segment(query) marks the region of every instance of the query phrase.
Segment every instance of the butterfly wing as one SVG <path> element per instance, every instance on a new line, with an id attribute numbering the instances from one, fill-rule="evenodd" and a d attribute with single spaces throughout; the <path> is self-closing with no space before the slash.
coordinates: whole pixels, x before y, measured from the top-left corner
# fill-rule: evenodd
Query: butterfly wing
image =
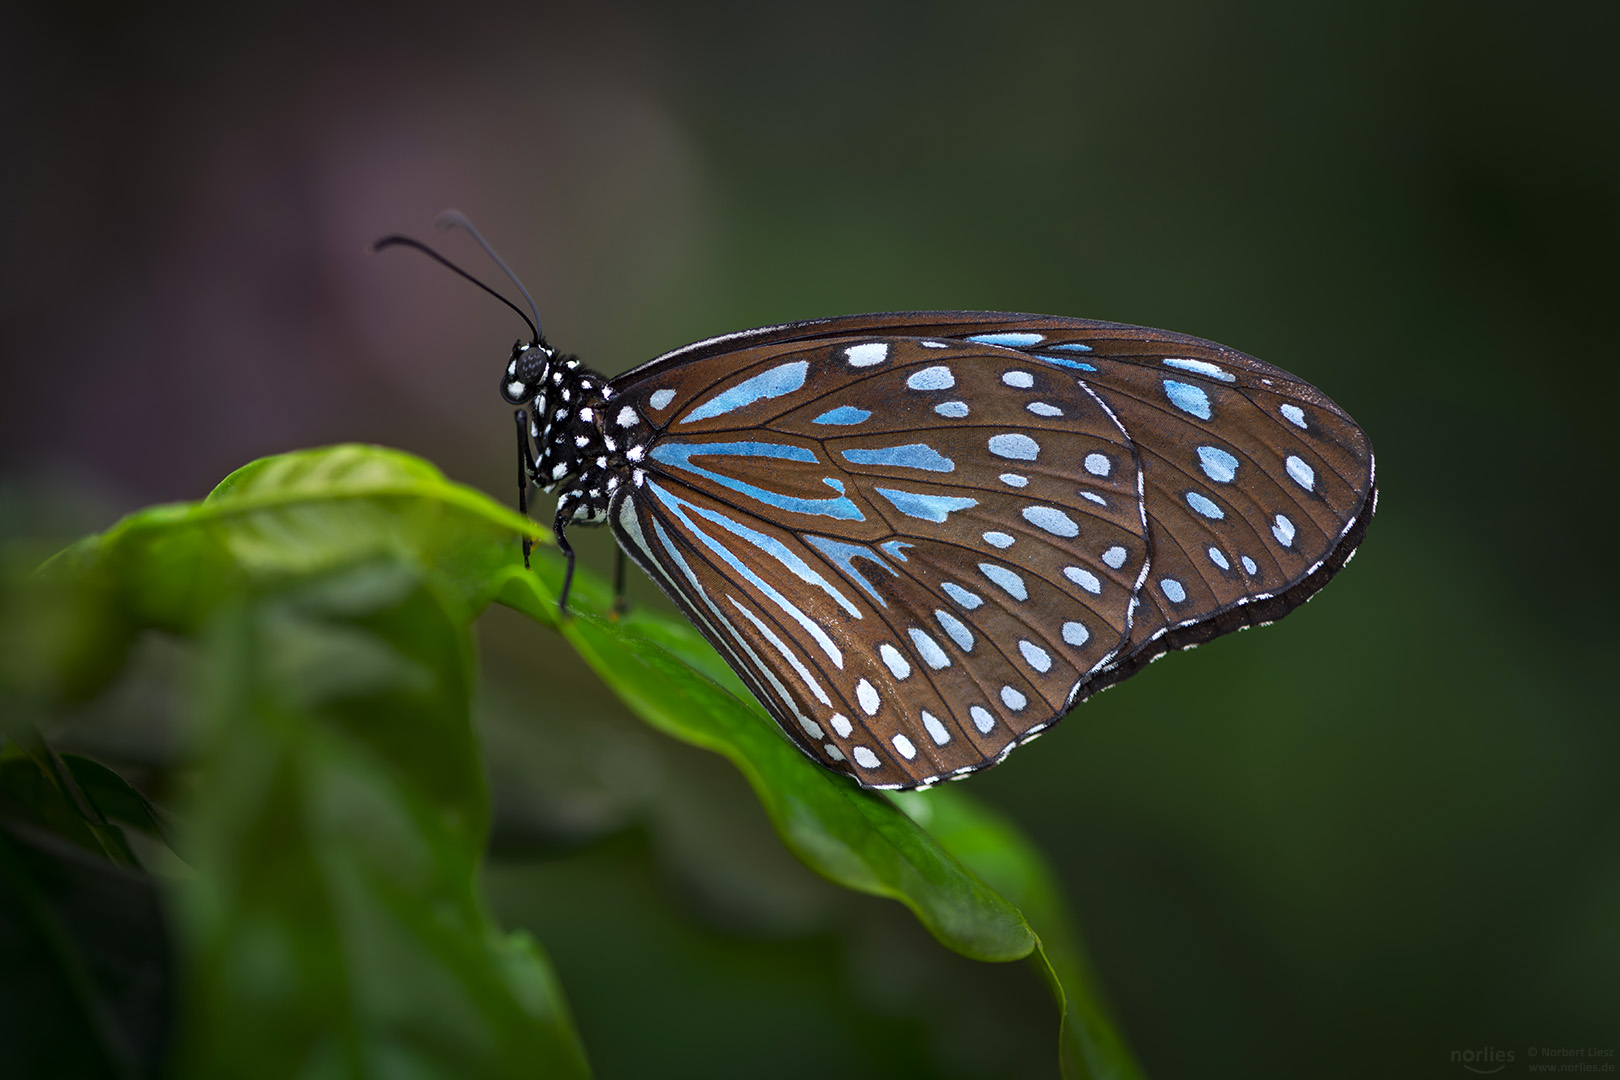
<path id="1" fill-rule="evenodd" d="M 638 471 L 614 500 L 609 519 L 621 543 L 729 660 L 789 735 L 813 758 L 870 786 L 916 786 L 990 765 L 1049 725 L 1081 697 L 1122 678 L 1162 651 L 1282 614 L 1326 580 L 1353 548 L 1372 489 L 1371 456 L 1361 431 L 1325 397 L 1287 374 L 1211 343 L 1117 324 L 990 313 L 900 313 L 765 328 L 681 349 L 614 380 L 615 401 L 634 408 L 652 434 L 629 454 Z"/>

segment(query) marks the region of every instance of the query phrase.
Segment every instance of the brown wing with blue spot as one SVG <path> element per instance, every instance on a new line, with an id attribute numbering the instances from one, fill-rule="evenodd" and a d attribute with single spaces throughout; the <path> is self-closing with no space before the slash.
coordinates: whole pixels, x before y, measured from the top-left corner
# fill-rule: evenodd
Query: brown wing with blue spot
<path id="1" fill-rule="evenodd" d="M 619 488 L 608 517 L 620 542 L 727 658 L 787 733 L 812 758 L 874 787 L 915 787 L 991 765 L 1061 716 L 1076 700 L 1128 674 L 1157 653 L 1275 616 L 1303 600 L 1347 559 L 1371 509 L 1372 459 L 1361 431 L 1323 396 L 1285 373 L 1211 343 L 1117 324 L 985 313 L 922 313 L 856 317 L 751 331 L 680 350 L 613 380 L 615 409 L 634 409 L 633 481 Z"/>

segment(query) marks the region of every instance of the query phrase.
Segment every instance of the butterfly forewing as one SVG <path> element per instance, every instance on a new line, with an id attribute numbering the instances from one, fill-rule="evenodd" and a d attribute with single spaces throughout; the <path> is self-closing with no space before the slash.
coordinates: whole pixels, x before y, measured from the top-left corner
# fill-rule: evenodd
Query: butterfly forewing
<path id="1" fill-rule="evenodd" d="M 853 762 L 863 782 L 915 784 L 982 766 L 1062 713 L 1076 685 L 1111 657 L 1125 640 L 1129 603 L 1146 554 L 1135 456 L 1117 423 L 1085 388 L 1061 371 L 972 343 L 863 337 L 774 352 L 730 373 L 685 401 L 657 397 L 663 386 L 626 389 L 619 401 L 665 401 L 665 429 L 647 456 L 644 481 L 634 496 L 642 539 L 626 543 L 669 589 L 708 613 L 698 624 L 743 665 L 775 666 L 750 679 L 786 731 L 823 763 Z M 1066 473 L 1073 460 L 1090 463 L 1083 488 Z M 786 574 L 790 588 L 761 589 Z"/>
<path id="2" fill-rule="evenodd" d="M 861 316 L 756 330 L 677 350 L 613 381 L 616 407 L 630 407 L 654 432 L 632 456 L 635 482 L 619 489 L 608 517 L 625 549 L 673 596 L 807 755 L 870 786 L 916 786 L 992 764 L 1085 696 L 1124 677 L 1161 652 L 1280 615 L 1310 596 L 1345 561 L 1362 533 L 1373 492 L 1372 456 L 1363 432 L 1325 396 L 1286 373 L 1211 342 L 1140 328 L 1070 319 L 968 312 Z"/>

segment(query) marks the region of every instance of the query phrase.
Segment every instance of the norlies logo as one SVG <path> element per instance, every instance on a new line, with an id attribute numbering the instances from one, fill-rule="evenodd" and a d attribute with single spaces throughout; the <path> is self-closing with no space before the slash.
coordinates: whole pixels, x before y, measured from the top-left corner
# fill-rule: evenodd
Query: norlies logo
<path id="1" fill-rule="evenodd" d="M 1489 1045 L 1476 1049 L 1454 1050 L 1450 1051 L 1450 1060 L 1471 1072 L 1482 1075 L 1489 1075 L 1499 1072 L 1515 1060 L 1515 1053 L 1511 1050 L 1502 1050 Z"/>

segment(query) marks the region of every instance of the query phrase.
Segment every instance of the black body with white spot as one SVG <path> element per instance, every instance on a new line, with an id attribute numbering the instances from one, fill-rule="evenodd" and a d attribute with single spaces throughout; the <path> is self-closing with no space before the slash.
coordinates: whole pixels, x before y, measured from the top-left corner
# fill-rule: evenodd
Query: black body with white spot
<path id="1" fill-rule="evenodd" d="M 609 523 L 622 548 L 673 598 L 807 756 L 870 787 L 920 788 L 992 765 L 1051 725 L 1076 703 L 1169 651 L 1280 617 L 1312 595 L 1350 559 L 1376 502 L 1373 455 L 1365 433 L 1324 394 L 1284 371 L 1212 342 L 1140 327 L 1060 317 L 978 312 L 926 312 L 844 317 L 764 328 L 689 345 L 609 381 L 541 342 L 513 348 L 502 392 L 519 410 L 522 480 L 560 493 L 554 529 L 565 553 L 567 525 Z"/>

